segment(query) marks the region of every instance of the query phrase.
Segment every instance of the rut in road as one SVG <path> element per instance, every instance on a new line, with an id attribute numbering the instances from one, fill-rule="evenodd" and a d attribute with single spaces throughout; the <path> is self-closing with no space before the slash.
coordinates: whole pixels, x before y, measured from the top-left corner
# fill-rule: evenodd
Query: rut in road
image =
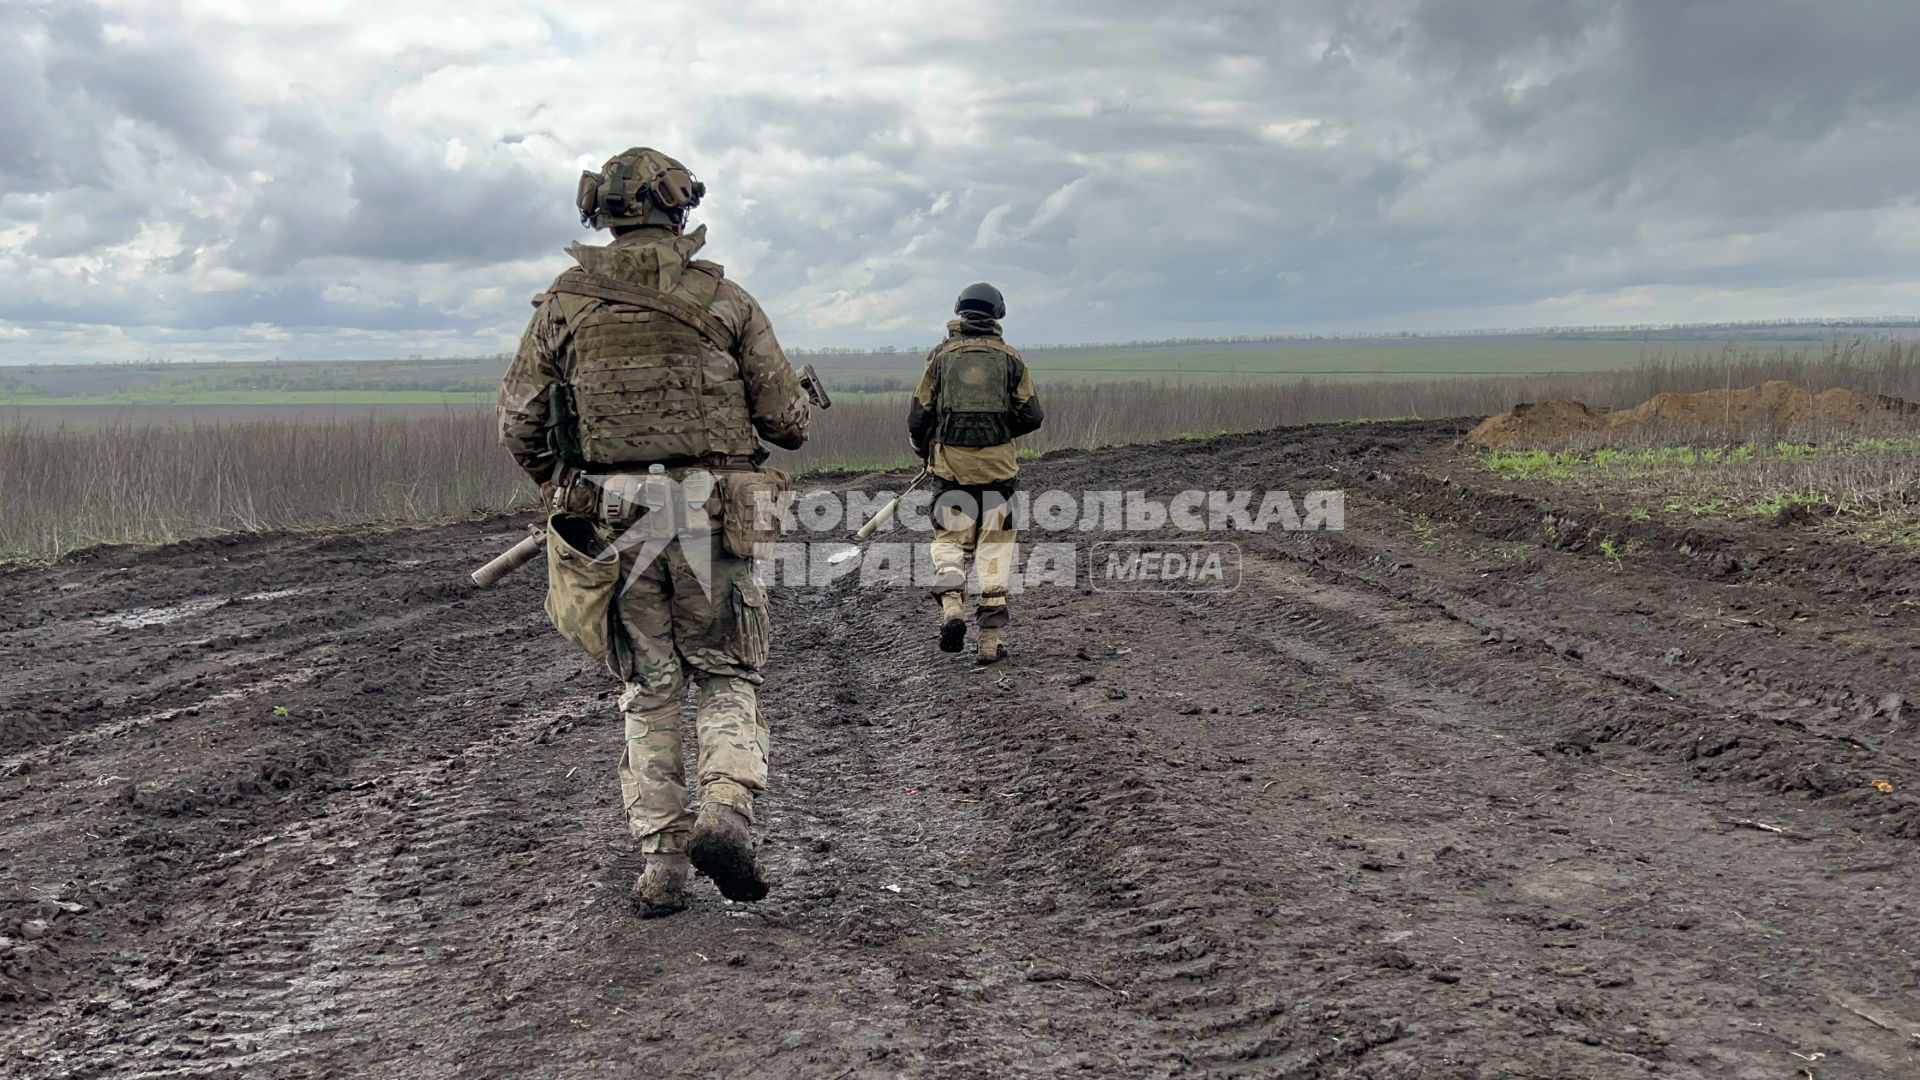
<path id="1" fill-rule="evenodd" d="M 1903 781 L 1915 760 L 1855 707 L 1912 675 L 1912 621 L 1878 619 L 1879 643 L 1839 655 L 1819 636 L 1848 628 L 1787 622 L 1755 649 L 1747 626 L 1698 619 L 1731 595 L 1806 606 L 1836 584 L 1823 571 L 1736 584 L 1676 553 L 1630 576 L 1590 553 L 1516 543 L 1492 501 L 1443 483 L 1455 424 L 1308 429 L 1048 459 L 1027 471 L 1035 488 L 1349 488 L 1347 532 L 1241 537 L 1245 586 L 1221 597 L 1040 590 L 1016 598 L 1013 660 L 985 670 L 933 651 L 934 609 L 917 593 L 851 587 L 777 595 L 778 641 L 764 702 L 776 729 L 765 850 L 779 889 L 767 904 L 727 905 L 706 889 L 688 914 L 642 924 L 621 899 L 639 863 L 620 823 L 612 772 L 620 731 L 607 686 L 543 624 L 532 575 L 474 594 L 457 576 L 511 540 L 518 524 L 500 519 L 422 531 L 226 540 L 6 574 L 0 821 L 17 924 L 61 900 L 37 951 L 8 960 L 0 1062 L 39 1075 L 583 1074 L 632 1071 L 809 1076 L 1171 1076 L 1789 1075 L 1817 1059 L 1818 1076 L 1910 1076 L 1916 1044 L 1881 1024 L 1918 1016 L 1909 803 L 1868 799 L 1841 783 L 1863 754 Z M 100 632 L 100 614 L 292 589 L 278 600 L 227 600 L 175 620 Z M 1429 544 L 1405 525 L 1415 507 L 1447 525 L 1446 542 Z"/>

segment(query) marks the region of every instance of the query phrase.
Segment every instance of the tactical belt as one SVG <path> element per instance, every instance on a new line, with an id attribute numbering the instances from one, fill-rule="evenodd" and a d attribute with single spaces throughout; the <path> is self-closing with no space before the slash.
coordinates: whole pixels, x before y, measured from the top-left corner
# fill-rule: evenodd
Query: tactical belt
<path id="1" fill-rule="evenodd" d="M 667 292 L 636 283 L 581 271 L 570 271 L 561 275 L 548 291 L 577 295 L 613 303 L 639 307 L 666 315 L 693 329 L 721 352 L 731 353 L 734 343 L 734 335 L 717 317 L 704 308 Z"/>
<path id="2" fill-rule="evenodd" d="M 584 463 L 577 467 L 584 474 L 646 473 L 656 463 L 666 470 L 701 468 L 716 470 L 746 470 L 757 469 L 760 463 L 753 455 L 739 455 L 708 454 L 694 457 L 667 458 L 656 461 L 609 464 Z"/>
<path id="3" fill-rule="evenodd" d="M 654 462 L 631 462 L 614 465 L 582 463 L 565 467 L 555 478 L 548 504 L 549 513 L 593 513 L 598 511 L 605 485 L 582 484 L 589 477 L 646 476 L 651 465 L 658 464 L 665 470 L 702 469 L 718 472 L 759 471 L 762 462 L 754 456 L 709 454 L 699 457 L 670 458 Z"/>

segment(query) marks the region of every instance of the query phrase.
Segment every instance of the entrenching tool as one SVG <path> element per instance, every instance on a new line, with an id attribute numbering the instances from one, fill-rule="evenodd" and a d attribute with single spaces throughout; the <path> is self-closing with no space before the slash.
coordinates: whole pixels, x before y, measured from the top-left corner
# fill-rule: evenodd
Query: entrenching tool
<path id="1" fill-rule="evenodd" d="M 895 515 L 903 499 L 932 475 L 930 468 L 924 468 L 905 489 L 878 510 L 873 517 L 858 529 L 854 535 L 856 541 L 868 540 Z M 858 557 L 863 549 L 855 546 L 844 551 L 836 553 L 828 558 L 829 565 L 838 565 Z"/>
<path id="2" fill-rule="evenodd" d="M 490 586 L 541 554 L 544 549 L 547 539 L 545 531 L 538 526 L 530 526 L 528 536 L 471 574 L 470 578 L 474 585 L 481 587 Z"/>
<path id="3" fill-rule="evenodd" d="M 902 492 L 887 503 L 865 524 L 855 534 L 855 540 L 866 540 L 894 516 L 902 500 L 932 475 L 930 468 L 924 468 Z"/>

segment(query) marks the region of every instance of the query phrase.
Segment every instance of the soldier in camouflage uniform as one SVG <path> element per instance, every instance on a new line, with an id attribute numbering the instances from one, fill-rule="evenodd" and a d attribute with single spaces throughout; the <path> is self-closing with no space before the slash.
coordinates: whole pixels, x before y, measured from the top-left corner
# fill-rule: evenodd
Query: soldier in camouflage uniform
<path id="1" fill-rule="evenodd" d="M 577 197 L 583 223 L 613 230 L 611 244 L 571 246 L 576 264 L 533 300 L 536 309 L 499 392 L 500 439 L 540 486 L 550 512 L 548 611 L 561 631 L 602 658 L 624 683 L 625 751 L 618 765 L 623 803 L 646 860 L 632 896 L 643 917 L 682 911 L 690 861 L 733 900 L 758 900 L 768 891 L 754 857 L 749 827 L 767 780 L 768 729 L 756 705 L 770 634 L 765 591 L 709 518 L 727 498 L 685 499 L 668 531 L 676 541 L 645 559 L 633 539 L 661 509 L 640 510 L 638 526 L 614 520 L 625 512 L 607 494 L 629 480 L 686 481 L 713 476 L 721 487 L 763 480 L 761 441 L 797 449 L 809 435 L 809 403 L 759 304 L 715 263 L 697 258 L 706 227 L 685 233 L 686 216 L 706 190 L 679 162 L 655 150 L 635 147 L 582 177 Z M 682 764 L 681 706 L 689 680 L 698 688 L 698 775 L 703 795 L 697 817 L 690 812 Z"/>
<path id="2" fill-rule="evenodd" d="M 964 601 L 967 556 L 972 554 L 979 580 L 977 659 L 990 664 L 1007 656 L 999 634 L 1008 621 L 1007 599 L 1016 539 L 1010 505 L 1019 469 L 1013 439 L 1040 429 L 1044 415 L 1030 375 L 1018 351 L 1004 341 L 998 320 L 1005 317 L 1005 300 L 993 285 L 978 282 L 962 291 L 955 305 L 956 319 L 948 323 L 948 338 L 931 352 L 909 408 L 909 438 L 916 453 L 928 464 L 940 488 L 932 510 L 935 532 L 930 551 L 936 577 L 933 590 L 943 609 L 939 648 L 950 653 L 962 650 L 966 632 Z"/>

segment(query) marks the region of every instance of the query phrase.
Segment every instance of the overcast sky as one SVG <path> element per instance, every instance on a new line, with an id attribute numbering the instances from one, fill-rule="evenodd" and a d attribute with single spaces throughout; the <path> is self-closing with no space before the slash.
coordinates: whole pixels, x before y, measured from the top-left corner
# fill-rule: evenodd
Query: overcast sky
<path id="1" fill-rule="evenodd" d="M 165 3 L 0 1 L 0 359 L 433 355 L 508 350 L 580 228 L 571 203 L 577 172 L 632 144 L 677 154 L 709 185 L 707 253 L 765 303 L 788 346 L 930 343 L 961 285 L 986 278 L 1007 291 L 1014 341 L 1053 342 L 1328 329 L 1446 328 L 1920 312 L 1920 4 L 1909 0 L 1320 0 L 1189 3 L 1064 0 L 941 4 L 867 0 L 658 4 L 199 0 Z"/>

